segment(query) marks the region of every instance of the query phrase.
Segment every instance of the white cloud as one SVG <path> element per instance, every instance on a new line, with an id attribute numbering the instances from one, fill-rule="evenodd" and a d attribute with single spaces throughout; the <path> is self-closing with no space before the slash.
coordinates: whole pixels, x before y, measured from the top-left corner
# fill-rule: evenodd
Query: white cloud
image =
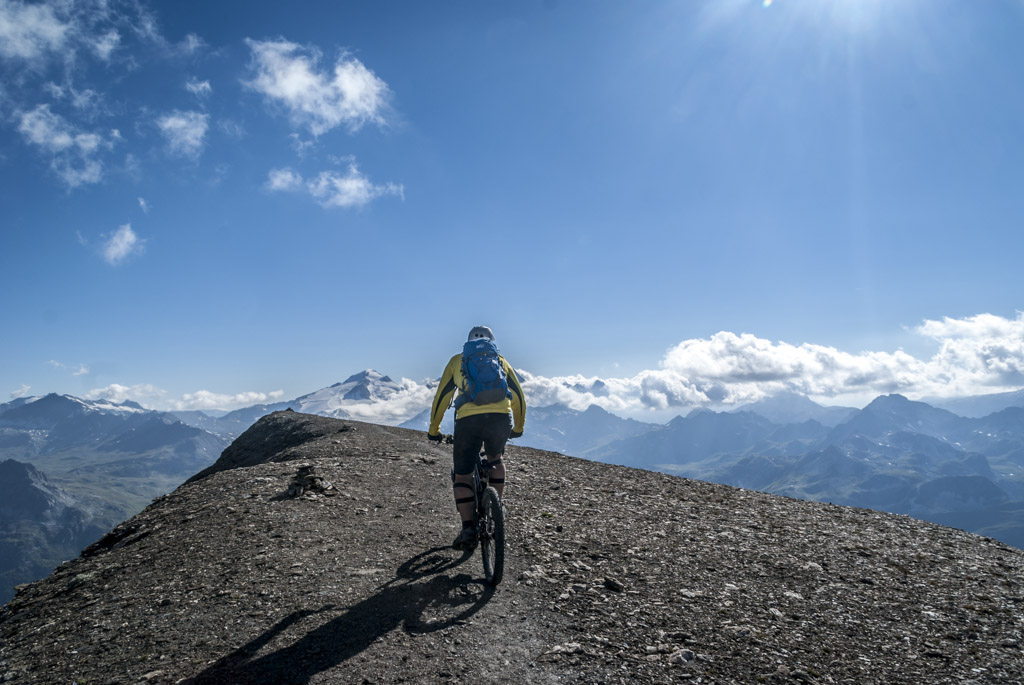
<path id="1" fill-rule="evenodd" d="M 191 33 L 186 35 L 184 39 L 176 45 L 176 51 L 187 56 L 194 55 L 206 45 L 205 41 L 200 37 L 193 33 Z"/>
<path id="2" fill-rule="evenodd" d="M 516 370 L 530 406 L 545 406 L 553 404 L 563 404 L 578 410 L 583 410 L 592 405 L 597 405 L 611 412 L 625 414 L 636 413 L 643 410 L 644 406 L 640 399 L 643 382 L 643 376 L 627 379 L 585 377 L 578 375 L 552 378 L 534 375 L 524 370 Z"/>
<path id="3" fill-rule="evenodd" d="M 313 178 L 306 179 L 290 168 L 272 170 L 268 175 L 267 189 L 278 191 L 305 191 L 324 207 L 339 207 L 346 208 L 361 207 L 382 196 L 392 195 L 404 198 L 404 187 L 398 184 L 390 183 L 379 185 L 372 183 L 352 162 L 344 175 L 334 171 L 325 171 Z"/>
<path id="4" fill-rule="evenodd" d="M 144 213 L 148 214 L 150 208 L 148 203 L 142 196 L 137 198 L 139 206 Z"/>
<path id="5" fill-rule="evenodd" d="M 970 388 L 984 387 L 1012 389 L 1024 384 L 1024 313 L 1018 313 L 1016 319 L 1009 319 L 989 314 L 983 314 L 963 319 L 945 318 L 941 321 L 926 321 L 915 331 L 940 343 L 940 350 L 929 363 L 935 380 L 961 393 Z"/>
<path id="6" fill-rule="evenodd" d="M 391 183 L 380 185 L 373 184 L 352 164 L 344 175 L 331 171 L 321 172 L 316 179 L 307 182 L 311 195 L 326 207 L 355 207 L 362 206 L 383 195 L 395 195 L 404 198 L 404 187 Z"/>
<path id="7" fill-rule="evenodd" d="M 142 169 L 141 164 L 136 156 L 131 153 L 127 153 L 124 158 L 121 168 L 125 174 L 136 182 L 141 181 L 142 177 Z"/>
<path id="8" fill-rule="evenodd" d="M 90 369 L 84 364 L 79 364 L 76 370 L 73 371 L 72 375 L 77 376 L 87 375 L 90 373 Z M 49 363 L 56 368 L 67 370 L 74 368 L 55 360 L 50 360 Z"/>
<path id="9" fill-rule="evenodd" d="M 303 188 L 303 179 L 298 173 L 291 169 L 286 168 L 284 169 L 277 169 L 269 171 L 267 185 L 268 189 L 278 191 L 294 191 Z"/>
<path id="10" fill-rule="evenodd" d="M 11 391 L 10 396 L 11 400 L 16 399 L 23 397 L 28 396 L 31 386 L 23 384 L 21 387 Z"/>
<path id="11" fill-rule="evenodd" d="M 80 91 L 71 88 L 69 91 L 71 95 L 71 103 L 74 108 L 90 113 L 96 113 L 101 111 L 104 107 L 101 95 L 92 89 L 87 89 Z"/>
<path id="12" fill-rule="evenodd" d="M 115 266 L 121 263 L 131 256 L 141 254 L 143 250 L 143 243 L 134 232 L 129 223 L 121 226 L 105 240 L 102 250 L 102 256 L 109 264 Z"/>
<path id="13" fill-rule="evenodd" d="M 75 110 L 85 114 L 91 119 L 102 113 L 106 113 L 106 107 L 101 95 L 97 91 L 90 89 L 79 90 L 69 83 L 59 85 L 53 82 L 48 82 L 43 85 L 43 89 L 55 99 L 60 100 L 67 99 Z"/>
<path id="14" fill-rule="evenodd" d="M 179 43 L 171 43 L 162 34 L 156 16 L 150 12 L 140 3 L 129 5 L 130 10 L 123 19 L 129 21 L 132 31 L 140 38 L 154 45 L 167 57 L 175 58 L 190 57 L 198 53 L 206 44 L 201 37 L 193 33 L 188 33 Z M 109 0 L 95 0 L 105 5 Z M 135 14 L 131 14 L 132 10 Z"/>
<path id="15" fill-rule="evenodd" d="M 315 137 L 339 126 L 344 126 L 354 132 L 367 123 L 385 124 L 390 94 L 387 84 L 355 58 L 344 53 L 336 62 L 332 71 L 318 71 L 319 53 L 288 41 L 258 41 L 247 39 L 252 55 L 253 78 L 245 84 L 273 102 L 285 106 L 294 124 L 306 126 Z"/>
<path id="16" fill-rule="evenodd" d="M 95 400 L 102 399 L 117 403 L 121 403 L 127 400 L 134 401 L 147 406 L 152 406 L 154 402 L 159 404 L 165 400 L 167 392 L 157 387 L 149 384 L 142 384 L 127 386 L 115 383 L 102 388 L 93 389 L 84 394 L 84 399 Z"/>
<path id="17" fill-rule="evenodd" d="M 93 51 L 98 57 L 104 61 L 109 61 L 113 52 L 120 46 L 121 37 L 118 31 L 111 29 L 100 35 L 95 37 L 90 41 Z"/>
<path id="18" fill-rule="evenodd" d="M 303 140 L 299 134 L 294 132 L 288 135 L 292 141 L 292 148 L 300 158 L 304 157 L 308 152 L 314 148 L 316 144 L 314 140 Z"/>
<path id="19" fill-rule="evenodd" d="M 893 353 L 877 352 L 848 353 L 835 348 L 807 343 L 797 346 L 782 342 L 776 343 L 747 334 L 720 332 L 706 340 L 687 340 L 671 349 L 663 360 L 661 377 L 680 379 L 704 401 L 730 404 L 747 401 L 785 390 L 816 396 L 830 397 L 868 393 L 911 392 L 923 379 L 926 364 L 901 351 Z"/>
<path id="20" fill-rule="evenodd" d="M 355 420 L 390 425 L 397 425 L 414 417 L 430 406 L 435 388 L 428 384 L 421 384 L 403 377 L 399 382 L 400 389 L 384 398 L 373 401 L 342 401 L 339 406 L 348 416 Z"/>
<path id="21" fill-rule="evenodd" d="M 112 148 L 112 142 L 95 133 L 80 131 L 61 116 L 52 112 L 49 105 L 45 104 L 18 115 L 18 130 L 29 143 L 38 147 L 51 156 L 51 169 L 71 188 L 101 181 L 103 176 L 103 165 L 97 157 L 103 151 Z"/>
<path id="22" fill-rule="evenodd" d="M 154 42 L 163 47 L 167 47 L 167 42 L 160 33 L 157 24 L 156 17 L 152 14 L 147 12 L 143 12 L 133 27 L 134 32 L 141 37 Z"/>
<path id="23" fill-rule="evenodd" d="M 175 155 L 193 158 L 197 158 L 202 150 L 206 133 L 208 128 L 208 114 L 194 111 L 175 111 L 160 118 L 156 123 L 167 141 L 170 152 Z"/>
<path id="24" fill-rule="evenodd" d="M 1024 385 L 1024 313 L 1012 319 L 986 314 L 966 318 L 924 322 L 911 331 L 939 343 L 939 350 L 929 358 L 917 358 L 902 351 L 849 353 L 829 346 L 775 342 L 751 335 L 723 331 L 704 339 L 685 340 L 666 352 L 658 369 L 645 370 L 629 378 L 604 378 L 579 376 L 545 377 L 517 370 L 530 407 L 560 403 L 581 411 L 594 404 L 616 414 L 660 419 L 697 407 L 730 408 L 783 391 L 801 392 L 817 399 L 861 407 L 879 394 L 898 392 L 914 398 L 959 396 L 1016 390 Z M 339 407 L 354 419 L 389 424 L 401 423 L 429 407 L 436 383 L 401 379 L 402 390 L 382 400 L 345 402 Z M 113 386 L 95 391 L 88 398 L 99 396 L 119 401 L 147 399 L 146 393 L 174 409 L 226 409 L 282 399 L 283 392 L 222 394 L 200 391 L 184 395 L 180 400 L 168 400 L 163 392 L 150 386 Z"/>
<path id="25" fill-rule="evenodd" d="M 880 394 L 899 393 L 915 397 L 948 397 L 1009 391 L 1024 387 L 1024 313 L 1013 319 L 986 314 L 965 318 L 925 322 L 912 330 L 939 343 L 939 351 L 929 358 L 917 358 L 901 350 L 893 352 L 867 351 L 851 353 L 829 346 L 775 342 L 749 335 L 722 331 L 708 338 L 683 341 L 666 352 L 659 369 L 644 371 L 631 378 L 601 379 L 576 376 L 545 378 L 523 372 L 523 387 L 535 407 L 558 402 L 580 410 L 594 404 L 613 412 L 636 415 L 646 410 L 680 410 L 703 406 L 724 407 L 748 403 L 783 391 L 798 392 L 823 401 L 860 404 Z"/>
<path id="26" fill-rule="evenodd" d="M 229 119 L 221 119 L 217 121 L 218 128 L 230 137 L 240 141 L 245 135 L 245 129 L 242 123 Z"/>
<path id="27" fill-rule="evenodd" d="M 103 167 L 99 161 L 92 159 L 86 159 L 77 164 L 64 160 L 55 161 L 52 166 L 57 175 L 71 188 L 100 182 L 103 177 Z"/>
<path id="28" fill-rule="evenodd" d="M 200 81 L 195 78 L 191 78 L 186 81 L 185 88 L 191 93 L 200 97 L 204 97 L 208 95 L 212 92 L 212 86 L 208 80 Z"/>
<path id="29" fill-rule="evenodd" d="M 151 384 L 138 384 L 130 386 L 115 383 L 102 388 L 90 390 L 84 395 L 85 399 L 96 400 L 101 399 L 119 403 L 130 400 L 151 408 L 167 411 L 201 410 L 208 409 L 228 410 L 257 404 L 278 401 L 284 394 L 282 390 L 267 392 L 242 392 L 234 394 L 222 394 L 201 390 L 194 393 L 186 393 L 180 399 L 170 398 L 166 390 Z"/>
<path id="30" fill-rule="evenodd" d="M 72 147 L 76 144 L 76 137 L 72 126 L 61 116 L 50 112 L 50 105 L 38 105 L 34 110 L 20 114 L 19 130 L 28 141 L 50 152 L 60 152 Z"/>
<path id="31" fill-rule="evenodd" d="M 72 29 L 71 25 L 58 18 L 50 6 L 43 4 L 28 4 L 11 0 L 0 0 L 0 57 L 33 60 L 51 52 L 59 51 L 64 45 Z"/>
<path id="32" fill-rule="evenodd" d="M 214 393 L 204 390 L 200 390 L 194 393 L 186 393 L 181 400 L 173 403 L 175 410 L 197 410 L 212 409 L 223 410 L 276 401 L 280 400 L 284 393 L 281 389 L 269 392 L 245 392 L 234 394 L 224 394 Z"/>
<path id="33" fill-rule="evenodd" d="M 164 57 L 188 57 L 198 52 L 205 44 L 198 36 L 189 33 L 179 44 L 171 44 L 161 35 L 155 16 L 143 3 L 132 0 L 45 0 L 41 2 L 18 0 L 0 0 L 0 57 L 25 63 L 31 69 L 38 69 L 48 60 L 59 60 L 72 67 L 82 56 L 90 56 L 108 64 L 122 52 L 127 53 L 125 39 L 134 37 L 156 47 Z M 127 55 L 126 62 L 130 67 L 138 64 L 132 55 Z"/>

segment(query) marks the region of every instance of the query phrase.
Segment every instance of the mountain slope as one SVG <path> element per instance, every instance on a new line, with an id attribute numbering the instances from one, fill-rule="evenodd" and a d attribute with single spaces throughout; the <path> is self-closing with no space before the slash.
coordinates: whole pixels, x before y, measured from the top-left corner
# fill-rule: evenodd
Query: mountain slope
<path id="1" fill-rule="evenodd" d="M 877 398 L 846 422 L 835 427 L 829 434 L 829 442 L 834 443 L 855 435 L 877 438 L 896 432 L 911 432 L 947 440 L 951 440 L 965 431 L 969 421 L 948 411 L 934 407 L 925 403 L 912 401 L 898 394 L 892 394 Z"/>
<path id="2" fill-rule="evenodd" d="M 857 413 L 857 409 L 847 407 L 825 406 L 817 404 L 805 396 L 797 393 L 785 392 L 739 407 L 736 411 L 748 411 L 762 416 L 775 423 L 782 424 L 797 424 L 812 420 L 829 427 L 843 423 Z"/>
<path id="3" fill-rule="evenodd" d="M 1024 553 L 989 540 L 903 517 L 800 501 L 514 447 L 509 454 L 507 580 L 495 592 L 482 586 L 478 555 L 466 556 L 446 548 L 455 530 L 446 450 L 427 443 L 421 432 L 287 413 L 265 418 L 235 442 L 236 451 L 256 454 L 261 443 L 287 429 L 306 436 L 268 454 L 273 462 L 214 471 L 157 501 L 46 579 L 23 589 L 0 615 L 0 678 L 29 682 L 276 683 L 506 682 L 577 683 L 607 682 L 1006 683 L 1023 673 L 1019 619 Z M 311 465 L 332 487 L 295 498 L 287 494 L 300 466 Z"/>
<path id="4" fill-rule="evenodd" d="M 600 447 L 610 442 L 645 434 L 662 426 L 618 417 L 595 405 L 583 411 L 575 410 L 563 405 L 551 405 L 546 407 L 532 408 L 528 413 L 528 431 L 518 443 L 535 448 L 567 454 L 581 454 Z"/>
<path id="5" fill-rule="evenodd" d="M 0 548 L 3 552 L 0 576 L 0 602 L 11 598 L 14 585 L 39 578 L 59 563 L 77 555 L 81 549 L 113 525 L 138 512 L 156 496 L 167 493 L 197 471 L 213 462 L 227 442 L 204 430 L 184 425 L 172 414 L 146 410 L 132 402 L 117 404 L 53 394 L 42 397 L 19 400 L 0 406 L 0 459 L 28 466 L 29 471 L 14 471 L 6 487 L 37 494 L 47 491 L 53 512 L 42 519 L 23 508 L 6 507 L 0 500 Z"/>
<path id="6" fill-rule="evenodd" d="M 636 437 L 620 440 L 583 453 L 586 457 L 608 462 L 661 470 L 678 475 L 800 498 L 862 507 L 915 516 L 977 532 L 995 531 L 1001 541 L 1024 549 L 1024 408 L 1009 408 L 980 419 L 970 419 L 897 395 L 881 396 L 840 424 L 829 429 L 813 419 L 801 424 L 776 425 L 753 411 L 718 413 L 703 410 L 673 420 L 667 426 Z M 794 398 L 792 407 L 807 409 L 806 403 Z"/>
<path id="7" fill-rule="evenodd" d="M 432 395 L 432 389 L 404 380 L 397 382 L 371 368 L 350 376 L 345 380 L 285 402 L 253 405 L 229 412 L 217 418 L 198 412 L 180 412 L 176 414 L 184 423 L 213 432 L 233 440 L 262 416 L 287 409 L 341 419 L 365 420 L 388 425 L 395 425 L 422 420 L 425 426 L 429 418 L 428 410 L 424 409 L 423 419 L 409 415 L 429 406 Z"/>
<path id="8" fill-rule="evenodd" d="M 48 480 L 44 474 L 30 464 L 9 459 L 0 462 L 0 602 L 6 602 L 12 597 L 14 585 L 45 576 L 62 561 L 76 557 L 82 549 L 102 535 L 113 521 L 95 510 L 103 508 L 96 502 L 74 497 L 62 488 Z"/>
<path id="9" fill-rule="evenodd" d="M 563 405 L 556 404 L 543 407 L 530 408 L 527 413 L 527 431 L 521 439 L 517 439 L 517 444 L 568 454 L 582 454 L 603 446 L 611 442 L 637 436 L 662 427 L 657 425 L 619 417 L 593 405 L 584 411 L 575 410 Z M 426 410 L 400 425 L 404 428 L 426 431 L 429 427 L 430 409 Z M 454 429 L 454 411 L 447 411 L 440 425 L 441 433 L 452 433 Z"/>
<path id="10" fill-rule="evenodd" d="M 703 461 L 721 454 L 742 454 L 780 428 L 762 416 L 749 412 L 721 413 L 708 410 L 695 410 L 685 417 L 677 417 L 664 426 L 636 436 L 625 438 L 586 452 L 585 456 L 603 461 L 645 468 L 654 468 L 661 464 Z"/>
<path id="11" fill-rule="evenodd" d="M 930 404 L 950 411 L 961 416 L 973 418 L 980 418 L 1010 407 L 1024 408 L 1024 389 L 1010 392 L 955 398 L 940 398 L 924 399 Z"/>

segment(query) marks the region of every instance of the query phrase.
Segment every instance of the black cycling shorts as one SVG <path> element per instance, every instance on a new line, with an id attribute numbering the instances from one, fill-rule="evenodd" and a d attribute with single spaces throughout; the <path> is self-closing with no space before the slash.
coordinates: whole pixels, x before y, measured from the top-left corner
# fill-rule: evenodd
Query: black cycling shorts
<path id="1" fill-rule="evenodd" d="M 506 413 L 486 413 L 469 416 L 455 420 L 453 455 L 454 467 L 456 475 L 468 475 L 473 473 L 482 446 L 487 457 L 495 457 L 503 454 L 512 426 L 511 416 Z"/>

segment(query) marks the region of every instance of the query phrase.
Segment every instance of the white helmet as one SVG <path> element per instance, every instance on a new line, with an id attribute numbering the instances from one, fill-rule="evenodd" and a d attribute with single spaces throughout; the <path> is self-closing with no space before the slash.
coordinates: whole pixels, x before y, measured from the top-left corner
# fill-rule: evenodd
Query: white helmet
<path id="1" fill-rule="evenodd" d="M 478 339 L 488 339 L 493 341 L 494 337 L 493 333 L 489 327 L 480 325 L 473 328 L 471 330 L 468 337 L 468 341 L 472 341 Z"/>

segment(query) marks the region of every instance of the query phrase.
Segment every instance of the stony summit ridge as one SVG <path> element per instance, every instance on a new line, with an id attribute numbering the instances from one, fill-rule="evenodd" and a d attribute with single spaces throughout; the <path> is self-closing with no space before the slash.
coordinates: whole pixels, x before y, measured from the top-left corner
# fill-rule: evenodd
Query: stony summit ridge
<path id="1" fill-rule="evenodd" d="M 1024 552 L 985 538 L 909 518 L 866 510 L 803 501 L 511 446 L 506 500 L 509 550 L 504 581 L 496 590 L 483 585 L 478 553 L 470 556 L 446 548 L 457 529 L 449 484 L 450 451 L 427 442 L 423 432 L 284 411 L 266 416 L 241 435 L 212 468 L 120 525 L 46 579 L 22 587 L 0 614 L 0 683 L 670 683 L 1024 683 Z"/>

